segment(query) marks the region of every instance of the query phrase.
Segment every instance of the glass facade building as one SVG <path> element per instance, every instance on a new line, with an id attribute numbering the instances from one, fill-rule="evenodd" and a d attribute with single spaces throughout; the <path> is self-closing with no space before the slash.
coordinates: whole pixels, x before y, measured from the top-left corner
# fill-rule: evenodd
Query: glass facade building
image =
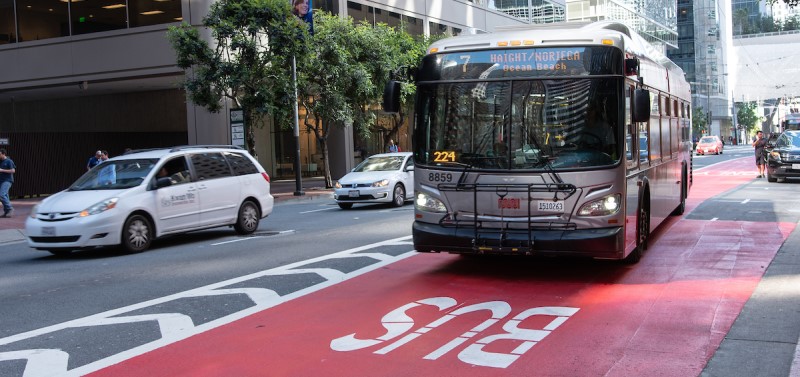
<path id="1" fill-rule="evenodd" d="M 669 48 L 676 48 L 678 36 L 677 27 L 677 5 L 674 1 L 658 0 L 567 0 L 567 21 L 590 21 L 611 20 L 621 22 L 631 27 L 644 37 L 650 43 L 664 52 Z"/>

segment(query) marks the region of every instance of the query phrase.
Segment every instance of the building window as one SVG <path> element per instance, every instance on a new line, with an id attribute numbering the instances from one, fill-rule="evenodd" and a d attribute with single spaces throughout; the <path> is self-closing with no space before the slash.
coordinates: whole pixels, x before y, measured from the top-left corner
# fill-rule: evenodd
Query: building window
<path id="1" fill-rule="evenodd" d="M 86 0 L 84 1 L 72 1 L 70 5 L 70 10 L 72 30 L 72 35 L 78 35 L 127 28 L 127 7 L 124 1 L 113 1 L 111 2 L 99 0 Z"/>
<path id="2" fill-rule="evenodd" d="M 0 0 L 0 44 L 6 43 L 21 42 L 129 28 L 134 27 L 177 22 L 182 21 L 182 0 L 9 0 Z M 14 25 L 14 11 L 16 11 L 17 26 Z"/>
<path id="3" fill-rule="evenodd" d="M 66 36 L 70 35 L 68 12 L 68 3 L 57 0 L 17 0 L 18 38 L 18 42 L 31 41 Z"/>
<path id="4" fill-rule="evenodd" d="M 182 21 L 181 0 L 127 0 L 130 7 L 129 14 L 130 26 L 134 27 L 161 24 Z"/>
<path id="5" fill-rule="evenodd" d="M 16 43 L 16 26 L 14 18 L 14 5 L 13 0 L 0 0 L 0 44 Z"/>

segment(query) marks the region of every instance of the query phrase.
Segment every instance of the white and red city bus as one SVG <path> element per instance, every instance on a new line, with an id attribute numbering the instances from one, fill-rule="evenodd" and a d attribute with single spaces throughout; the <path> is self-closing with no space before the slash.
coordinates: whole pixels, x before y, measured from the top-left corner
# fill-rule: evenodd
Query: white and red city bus
<path id="1" fill-rule="evenodd" d="M 639 261 L 651 231 L 671 214 L 682 214 L 692 179 L 690 88 L 681 69 L 625 25 L 611 21 L 588 24 L 565 23 L 509 29 L 497 33 L 449 38 L 433 43 L 416 73 L 417 93 L 413 142 L 415 165 L 415 219 L 412 235 L 417 252 L 434 252 L 539 255 L 580 255 L 594 258 Z M 390 81 L 384 100 L 384 109 L 397 108 L 396 84 Z"/>

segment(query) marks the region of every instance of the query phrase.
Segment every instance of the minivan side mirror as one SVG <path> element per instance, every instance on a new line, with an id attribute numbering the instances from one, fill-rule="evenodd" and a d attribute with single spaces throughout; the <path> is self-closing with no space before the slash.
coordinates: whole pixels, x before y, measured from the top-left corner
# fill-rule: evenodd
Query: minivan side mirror
<path id="1" fill-rule="evenodd" d="M 650 116 L 650 94 L 648 90 L 644 89 L 635 89 L 633 95 L 633 122 L 645 122 L 649 120 Z"/>
<path id="2" fill-rule="evenodd" d="M 157 178 L 156 183 L 156 189 L 157 189 L 169 186 L 173 185 L 172 184 L 171 179 L 168 177 L 160 177 L 162 178 Z"/>

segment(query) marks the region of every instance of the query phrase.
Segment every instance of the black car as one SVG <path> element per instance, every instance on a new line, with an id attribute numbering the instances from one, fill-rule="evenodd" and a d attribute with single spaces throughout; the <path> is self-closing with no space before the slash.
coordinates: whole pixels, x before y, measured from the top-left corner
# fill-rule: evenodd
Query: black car
<path id="1" fill-rule="evenodd" d="M 787 178 L 800 178 L 800 131 L 795 130 L 784 132 L 778 136 L 771 151 L 767 155 L 767 164 L 766 168 L 767 178 L 769 182 L 783 181 Z"/>

